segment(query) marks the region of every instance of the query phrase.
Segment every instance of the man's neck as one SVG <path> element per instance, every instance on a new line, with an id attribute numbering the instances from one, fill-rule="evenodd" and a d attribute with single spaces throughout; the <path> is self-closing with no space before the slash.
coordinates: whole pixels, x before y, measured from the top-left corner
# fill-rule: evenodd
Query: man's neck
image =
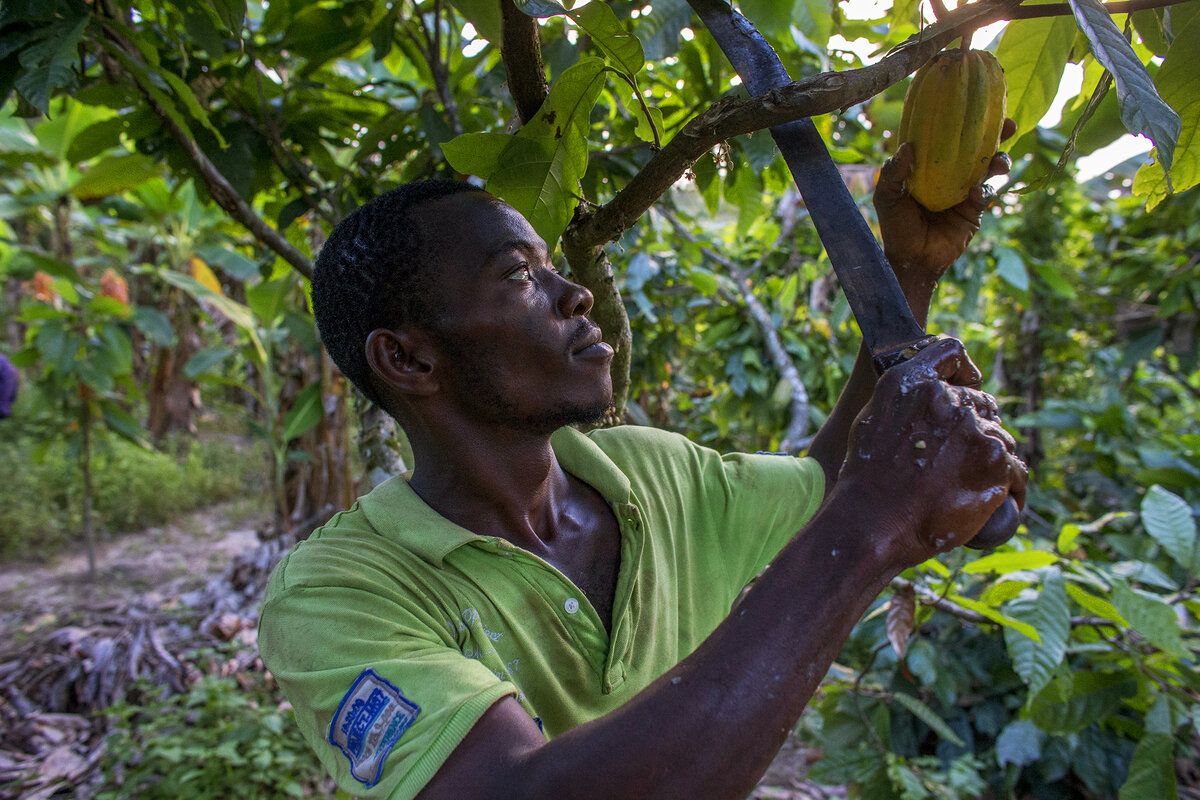
<path id="1" fill-rule="evenodd" d="M 415 466 L 410 485 L 429 506 L 451 521 L 479 535 L 500 537 L 534 552 L 544 549 L 544 539 L 553 537 L 558 513 L 570 492 L 569 480 L 554 455 L 549 436 L 500 431 L 484 437 L 473 431 L 470 437 L 453 437 L 456 441 L 422 442 L 418 436 L 413 442 Z"/>

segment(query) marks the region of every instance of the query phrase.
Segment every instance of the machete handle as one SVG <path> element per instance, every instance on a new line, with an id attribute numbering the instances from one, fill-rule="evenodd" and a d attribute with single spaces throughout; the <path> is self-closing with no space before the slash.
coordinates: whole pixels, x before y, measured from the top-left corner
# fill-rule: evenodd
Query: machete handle
<path id="1" fill-rule="evenodd" d="M 1021 513 L 1014 499 L 1010 494 L 985 523 L 976 536 L 966 543 L 967 547 L 979 550 L 988 550 L 1005 543 L 1015 535 L 1021 520 Z"/>
<path id="2" fill-rule="evenodd" d="M 992 549 L 1006 542 L 1014 536 L 1019 526 L 1021 512 L 1010 494 L 985 523 L 973 539 L 966 543 L 967 547 L 980 550 Z M 873 365 L 877 375 L 912 358 L 921 350 L 940 339 L 937 335 L 931 335 L 922 339 L 886 352 L 873 355 Z"/>

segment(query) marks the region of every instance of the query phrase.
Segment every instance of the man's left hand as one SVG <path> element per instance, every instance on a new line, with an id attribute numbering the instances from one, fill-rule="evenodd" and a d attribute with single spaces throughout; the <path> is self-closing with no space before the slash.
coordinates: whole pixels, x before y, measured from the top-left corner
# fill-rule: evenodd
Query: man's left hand
<path id="1" fill-rule="evenodd" d="M 944 211 L 932 213 L 911 197 L 904 185 L 913 168 L 913 149 L 909 143 L 902 143 L 895 154 L 882 167 L 874 196 L 874 202 L 883 238 L 885 254 L 897 271 L 920 271 L 924 280 L 935 283 L 963 252 L 979 227 L 981 218 L 992 198 L 992 190 L 984 184 L 973 187 L 964 202 Z M 1012 163 L 1006 154 L 999 153 L 991 159 L 986 178 L 1008 173 Z M 1017 129 L 1013 119 L 1005 119 L 1001 140 L 1009 139 Z"/>

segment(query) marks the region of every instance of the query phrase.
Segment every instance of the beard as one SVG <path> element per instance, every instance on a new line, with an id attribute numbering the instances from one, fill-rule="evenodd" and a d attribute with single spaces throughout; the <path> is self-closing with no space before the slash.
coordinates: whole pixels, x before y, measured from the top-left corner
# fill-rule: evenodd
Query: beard
<path id="1" fill-rule="evenodd" d="M 614 407 L 611 396 L 611 389 L 596 391 L 594 399 L 576 400 L 563 399 L 541 407 L 523 408 L 501 389 L 504 383 L 499 365 L 502 354 L 499 348 L 490 347 L 483 351 L 476 348 L 462 348 L 448 338 L 438 337 L 444 350 L 454 361 L 456 393 L 463 403 L 478 419 L 524 433 L 548 435 L 567 425 L 591 425 L 601 422 Z"/>

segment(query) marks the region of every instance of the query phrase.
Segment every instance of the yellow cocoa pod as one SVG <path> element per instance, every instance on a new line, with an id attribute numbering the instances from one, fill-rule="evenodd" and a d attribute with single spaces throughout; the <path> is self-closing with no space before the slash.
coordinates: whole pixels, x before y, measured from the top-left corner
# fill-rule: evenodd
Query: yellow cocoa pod
<path id="1" fill-rule="evenodd" d="M 972 187 L 984 180 L 990 159 L 997 151 L 1006 110 L 1006 85 L 1002 68 L 992 54 L 987 51 L 954 49 L 942 52 L 916 72 L 906 94 L 898 136 L 900 142 L 910 142 L 914 150 L 914 168 L 907 185 L 912 197 L 931 211 L 945 210 L 963 201 Z"/>

